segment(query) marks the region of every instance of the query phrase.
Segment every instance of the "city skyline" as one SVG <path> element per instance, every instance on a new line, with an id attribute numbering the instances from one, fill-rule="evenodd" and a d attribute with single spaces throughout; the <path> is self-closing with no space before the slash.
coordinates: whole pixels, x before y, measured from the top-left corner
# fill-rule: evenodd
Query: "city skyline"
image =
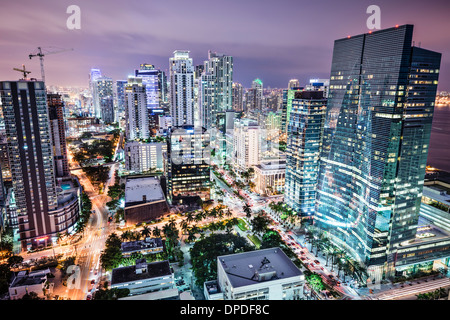
<path id="1" fill-rule="evenodd" d="M 234 56 L 234 81 L 242 83 L 248 89 L 255 78 L 262 79 L 265 88 L 284 88 L 292 77 L 305 84 L 309 78 L 328 78 L 334 39 L 368 32 L 366 21 L 370 15 L 365 12 L 371 2 L 365 1 L 355 3 L 354 1 L 310 3 L 285 0 L 274 5 L 267 1 L 229 1 L 226 6 L 219 7 L 218 2 L 191 1 L 187 7 L 178 5 L 180 1 L 133 5 L 134 1 L 125 8 L 116 1 L 109 1 L 107 5 L 99 3 L 77 3 L 81 10 L 81 30 L 70 30 L 65 26 L 69 15 L 65 11 L 72 3 L 68 1 L 34 3 L 27 1 L 5 4 L 4 16 L 0 13 L 0 27 L 4 31 L 0 44 L 3 58 L 0 67 L 0 72 L 5 79 L 16 80 L 18 74 L 11 69 L 24 64 L 31 73 L 31 77 L 40 78 L 40 68 L 38 59 L 29 60 L 28 55 L 36 51 L 37 47 L 55 47 L 73 50 L 43 58 L 48 85 L 77 86 L 87 86 L 89 69 L 99 67 L 105 75 L 116 80 L 123 79 L 134 73 L 137 64 L 149 63 L 168 73 L 168 59 L 175 50 L 189 50 L 195 65 L 201 65 L 207 56 L 208 50 Z M 420 1 L 398 1 L 393 4 L 379 0 L 376 4 L 381 8 L 381 29 L 408 23 L 414 24 L 416 32 L 413 40 L 417 46 L 430 47 L 443 54 L 441 75 L 438 90 L 450 90 L 449 35 L 435 30 L 449 30 L 450 24 L 445 18 L 445 14 L 450 5 L 444 1 L 433 1 L 433 5 L 424 6 Z M 21 12 L 20 16 L 7 13 Z"/>

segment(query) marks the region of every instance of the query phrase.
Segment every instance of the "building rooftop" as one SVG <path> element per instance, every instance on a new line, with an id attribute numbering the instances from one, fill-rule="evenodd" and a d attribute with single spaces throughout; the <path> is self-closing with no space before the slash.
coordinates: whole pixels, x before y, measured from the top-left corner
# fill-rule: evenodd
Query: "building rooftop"
<path id="1" fill-rule="evenodd" d="M 169 264 L 169 260 L 155 262 L 151 263 L 147 263 L 137 260 L 135 266 L 130 266 L 112 269 L 111 285 L 130 282 L 147 279 L 155 278 L 164 276 L 168 276 L 172 275 L 172 271 Z"/>
<path id="2" fill-rule="evenodd" d="M 144 249 L 153 248 L 162 248 L 163 246 L 162 239 L 160 238 L 150 238 L 148 237 L 144 240 L 126 242 L 122 242 L 121 249 L 123 253 L 139 251 Z"/>
<path id="3" fill-rule="evenodd" d="M 253 251 L 217 257 L 219 262 L 224 269 L 230 283 L 235 288 L 250 285 L 264 281 L 268 281 L 293 277 L 302 276 L 303 274 L 279 247 Z"/>
<path id="4" fill-rule="evenodd" d="M 417 231 L 415 239 L 411 241 L 406 241 L 400 244 L 401 247 L 405 247 L 417 245 L 422 244 L 429 242 L 433 242 L 446 241 L 450 239 L 450 233 L 439 227 L 435 225 L 427 219 L 421 216 L 419 216 Z"/>
<path id="5" fill-rule="evenodd" d="M 286 160 L 284 159 L 278 159 L 280 160 L 263 161 L 259 162 L 261 163 L 255 166 L 262 170 L 272 170 L 285 169 L 286 167 Z"/>
<path id="6" fill-rule="evenodd" d="M 26 271 L 21 271 L 16 274 L 13 280 L 10 285 L 10 288 L 40 284 L 45 282 L 47 278 L 46 275 L 51 272 L 48 268 L 44 270 L 40 270 L 29 273 Z"/>
<path id="7" fill-rule="evenodd" d="M 450 205 L 450 193 L 449 189 L 444 186 L 438 184 L 434 184 L 432 185 L 424 185 L 423 190 L 423 196 L 425 196 L 446 204 Z"/>
<path id="8" fill-rule="evenodd" d="M 165 199 L 165 197 L 161 187 L 159 179 L 155 177 L 147 177 L 143 178 L 139 178 L 127 179 L 125 187 L 125 206 L 134 203 L 139 202 L 143 203 L 156 201 Z"/>

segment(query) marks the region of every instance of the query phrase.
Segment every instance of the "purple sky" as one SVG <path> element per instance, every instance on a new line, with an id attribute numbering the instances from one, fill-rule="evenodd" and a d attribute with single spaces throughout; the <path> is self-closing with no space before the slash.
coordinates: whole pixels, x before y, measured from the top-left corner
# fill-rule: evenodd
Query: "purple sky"
<path id="1" fill-rule="evenodd" d="M 0 13 L 0 80 L 17 80 L 20 75 L 11 68 L 24 65 L 32 72 L 30 76 L 40 78 L 39 59 L 29 60 L 28 55 L 39 47 L 75 48 L 73 51 L 50 55 L 44 59 L 47 85 L 64 85 L 87 86 L 90 67 L 99 67 L 104 75 L 117 79 L 124 79 L 143 63 L 150 63 L 163 70 L 167 70 L 169 58 L 176 49 L 190 50 L 195 64 L 203 64 L 209 50 L 232 55 L 234 59 L 234 80 L 249 88 L 253 79 L 260 78 L 266 87 L 286 87 L 290 78 L 298 78 L 302 84 L 312 77 L 329 77 L 334 39 L 367 32 L 366 21 L 369 16 L 366 12 L 368 5 L 375 4 L 381 7 L 381 27 L 386 28 L 407 23 L 415 25 L 414 38 L 416 45 L 421 42 L 421 47 L 443 53 L 442 59 L 439 90 L 450 90 L 450 1 L 420 0 L 372 1 L 344 0 L 334 1 L 244 0 L 107 0 L 100 1 L 58 0 L 15 0 L 2 3 Z M 70 30 L 66 28 L 67 6 L 77 4 L 81 9 L 81 30 Z"/>

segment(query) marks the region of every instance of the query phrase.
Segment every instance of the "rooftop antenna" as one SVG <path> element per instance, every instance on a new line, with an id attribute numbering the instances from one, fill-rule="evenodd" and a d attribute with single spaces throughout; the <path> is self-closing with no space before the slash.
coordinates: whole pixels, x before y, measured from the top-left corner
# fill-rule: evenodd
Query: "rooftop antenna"
<path id="1" fill-rule="evenodd" d="M 31 74 L 31 71 L 27 71 L 24 64 L 22 64 L 22 69 L 17 68 L 13 68 L 13 70 L 23 73 L 23 79 L 27 79 L 27 76 L 30 72 Z"/>

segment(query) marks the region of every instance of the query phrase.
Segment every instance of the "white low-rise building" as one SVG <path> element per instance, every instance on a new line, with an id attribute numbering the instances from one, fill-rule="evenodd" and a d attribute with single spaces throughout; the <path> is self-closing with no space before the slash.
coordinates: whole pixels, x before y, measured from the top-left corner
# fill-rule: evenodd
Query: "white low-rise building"
<path id="1" fill-rule="evenodd" d="M 111 288 L 126 289 L 130 290 L 130 296 L 146 294 L 161 291 L 166 291 L 172 294 L 176 288 L 174 278 L 174 273 L 167 260 L 150 263 L 147 263 L 145 259 L 136 260 L 136 265 L 132 266 L 116 268 L 112 270 L 111 283 Z M 168 296 L 163 295 L 165 299 Z"/>
<path id="2" fill-rule="evenodd" d="M 303 298 L 303 289 L 305 281 L 304 275 L 286 255 L 280 248 L 265 249 L 217 257 L 218 272 L 217 287 L 214 282 L 208 282 L 204 284 L 205 295 L 207 299 L 216 300 L 220 299 L 229 300 L 297 300 Z"/>

